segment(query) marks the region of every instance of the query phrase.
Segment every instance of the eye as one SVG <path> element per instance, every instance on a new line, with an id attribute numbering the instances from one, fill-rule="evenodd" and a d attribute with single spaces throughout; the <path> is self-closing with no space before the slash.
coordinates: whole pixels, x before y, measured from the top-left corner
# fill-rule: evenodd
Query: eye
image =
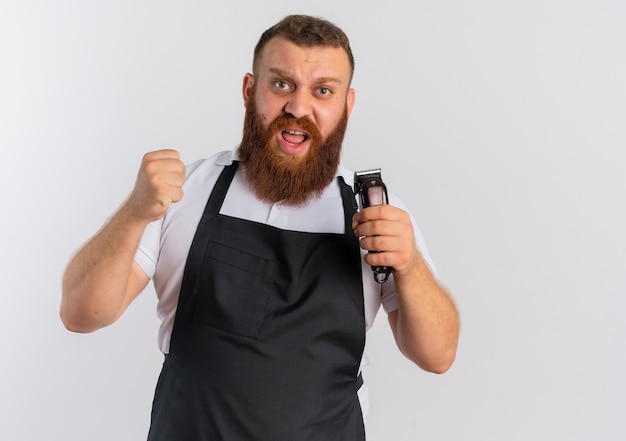
<path id="1" fill-rule="evenodd" d="M 279 90 L 287 90 L 290 88 L 289 83 L 283 80 L 276 80 L 274 84 L 275 88 Z"/>
<path id="2" fill-rule="evenodd" d="M 331 94 L 331 90 L 329 88 L 325 87 L 321 87 L 318 89 L 318 93 L 323 96 L 326 96 Z"/>

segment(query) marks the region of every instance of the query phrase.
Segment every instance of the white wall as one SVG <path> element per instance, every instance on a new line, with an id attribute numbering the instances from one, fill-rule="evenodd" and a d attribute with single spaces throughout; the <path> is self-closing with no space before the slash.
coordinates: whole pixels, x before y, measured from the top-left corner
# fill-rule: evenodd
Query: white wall
<path id="1" fill-rule="evenodd" d="M 74 250 L 102 225 L 131 189 L 142 153 L 156 148 L 176 147 L 187 162 L 233 146 L 241 134 L 241 78 L 250 67 L 253 46 L 261 32 L 286 14 L 303 12 L 323 16 L 342 26 L 350 35 L 356 58 L 357 105 L 351 119 L 344 157 L 351 169 L 381 166 L 387 182 L 412 208 L 426 236 L 443 282 L 451 289 L 462 313 L 463 327 L 457 362 L 443 377 L 422 373 L 398 354 L 382 314 L 368 337 L 371 365 L 365 373 L 372 397 L 369 441 L 444 440 L 618 440 L 626 437 L 623 419 L 626 397 L 623 311 L 626 306 L 626 226 L 624 155 L 626 144 L 626 4 L 622 0 L 428 1 L 213 2 L 24 0 L 0 5 L 0 187 L 1 195 L 0 264 L 2 293 L 0 404 L 0 440 L 145 440 L 154 385 L 160 368 L 152 288 L 142 295 L 118 323 L 91 335 L 76 335 L 65 331 L 58 318 L 61 273 Z"/>

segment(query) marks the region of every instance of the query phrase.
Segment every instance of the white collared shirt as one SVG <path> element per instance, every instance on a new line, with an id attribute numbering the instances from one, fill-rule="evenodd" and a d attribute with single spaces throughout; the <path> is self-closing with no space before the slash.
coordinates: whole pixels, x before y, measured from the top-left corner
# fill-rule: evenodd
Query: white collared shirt
<path id="1" fill-rule="evenodd" d="M 167 354 L 187 256 L 197 227 L 212 189 L 224 166 L 237 159 L 236 149 L 229 151 L 224 151 L 188 165 L 183 199 L 171 206 L 163 218 L 148 225 L 145 231 L 135 258 L 138 264 L 153 281 L 158 299 L 157 314 L 161 322 L 158 340 L 159 348 Z M 264 202 L 256 198 L 250 190 L 241 173 L 236 173 L 219 213 L 262 223 L 288 230 L 318 233 L 344 233 L 344 222 L 343 207 L 338 186 L 334 180 L 319 198 L 313 200 L 303 207 L 292 207 Z M 385 312 L 393 311 L 398 308 L 392 276 L 382 285 L 375 282 L 370 267 L 363 262 L 363 280 L 366 329 L 370 329 L 382 303 Z M 420 231 L 413 220 L 414 231 L 418 247 L 433 271 L 434 267 L 429 257 L 427 248 Z M 336 176 L 341 176 L 349 186 L 353 180 L 353 172 L 340 166 Z M 389 192 L 389 203 L 406 210 L 405 206 L 393 193 Z M 362 366 L 367 365 L 367 359 L 364 355 Z"/>

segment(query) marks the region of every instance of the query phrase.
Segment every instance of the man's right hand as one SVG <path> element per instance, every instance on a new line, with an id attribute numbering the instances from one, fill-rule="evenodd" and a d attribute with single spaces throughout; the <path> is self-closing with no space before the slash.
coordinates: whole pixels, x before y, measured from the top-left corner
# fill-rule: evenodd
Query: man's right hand
<path id="1" fill-rule="evenodd" d="M 165 149 L 147 153 L 144 155 L 135 186 L 129 198 L 128 202 L 133 216 L 144 221 L 150 222 L 159 219 L 164 216 L 171 203 L 180 201 L 183 196 L 182 186 L 185 180 L 185 167 L 177 150 Z"/>
<path id="2" fill-rule="evenodd" d="M 148 153 L 144 155 L 135 186 L 127 200 L 99 231 L 78 251 L 67 266 L 63 279 L 63 293 L 60 311 L 62 320 L 67 329 L 77 332 L 90 332 L 109 325 L 117 320 L 130 304 L 149 282 L 149 277 L 134 260 L 137 249 L 147 224 L 164 216 L 171 203 L 179 201 L 183 196 L 182 186 L 185 180 L 185 165 L 181 162 L 179 152 L 167 149 Z"/>

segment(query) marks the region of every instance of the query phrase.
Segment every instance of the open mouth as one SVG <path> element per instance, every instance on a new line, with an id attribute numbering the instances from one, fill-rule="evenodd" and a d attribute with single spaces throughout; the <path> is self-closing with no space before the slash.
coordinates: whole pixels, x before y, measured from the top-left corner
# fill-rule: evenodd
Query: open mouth
<path id="1" fill-rule="evenodd" d="M 305 153 L 310 143 L 308 142 L 309 134 L 299 130 L 288 129 L 281 132 L 278 138 L 278 143 L 281 151 L 285 154 L 291 156 L 298 156 Z"/>
<path id="2" fill-rule="evenodd" d="M 292 130 L 286 130 L 282 132 L 282 137 L 284 141 L 292 146 L 297 146 L 301 144 L 307 140 L 308 136 L 305 132 Z"/>

